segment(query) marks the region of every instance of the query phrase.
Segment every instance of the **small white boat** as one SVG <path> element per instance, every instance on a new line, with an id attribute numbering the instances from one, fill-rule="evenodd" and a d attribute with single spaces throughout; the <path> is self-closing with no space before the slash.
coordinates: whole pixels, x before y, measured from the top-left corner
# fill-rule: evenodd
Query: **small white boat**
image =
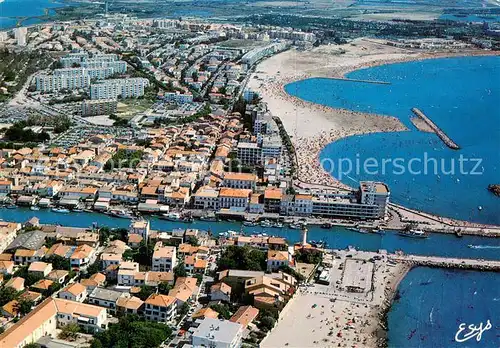
<path id="1" fill-rule="evenodd" d="M 163 214 L 161 218 L 169 221 L 177 222 L 175 221 L 181 221 L 183 220 L 181 216 L 181 214 L 177 213 L 170 213 L 168 214 Z"/>
<path id="2" fill-rule="evenodd" d="M 292 229 L 301 229 L 301 225 L 296 223 L 293 223 L 288 226 Z"/>
<path id="3" fill-rule="evenodd" d="M 67 209 L 63 208 L 53 208 L 51 209 L 53 212 L 60 213 L 68 213 L 71 212 Z"/>
<path id="4" fill-rule="evenodd" d="M 41 209 L 37 206 L 32 206 L 31 205 L 30 210 L 35 211 L 37 211 Z"/>
<path id="5" fill-rule="evenodd" d="M 260 225 L 262 227 L 272 227 L 271 223 L 269 221 L 265 220 L 261 222 Z"/>
<path id="6" fill-rule="evenodd" d="M 132 215 L 124 210 L 113 210 L 108 214 L 114 217 L 128 219 L 132 219 L 134 218 L 133 215 Z"/>
<path id="7" fill-rule="evenodd" d="M 399 231 L 398 234 L 402 236 L 413 238 L 428 238 L 428 234 L 421 230 L 412 230 L 408 231 Z"/>

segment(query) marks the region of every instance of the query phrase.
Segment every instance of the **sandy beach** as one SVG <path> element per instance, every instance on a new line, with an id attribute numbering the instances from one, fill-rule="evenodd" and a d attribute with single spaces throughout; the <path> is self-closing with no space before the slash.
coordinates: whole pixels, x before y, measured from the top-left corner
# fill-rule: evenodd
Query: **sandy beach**
<path id="1" fill-rule="evenodd" d="M 383 316 L 392 300 L 399 283 L 411 267 L 401 264 L 390 266 L 384 261 L 376 261 L 374 266 L 371 290 L 363 293 L 353 293 L 339 287 L 337 281 L 343 279 L 344 275 L 338 270 L 338 266 L 345 261 L 346 253 L 353 254 L 353 259 L 367 260 L 377 254 L 368 252 L 344 251 L 334 251 L 343 258 L 333 262 L 330 285 L 315 284 L 308 287 L 301 288 L 282 313 L 277 325 L 266 339 L 261 343 L 261 347 L 376 347 L 385 340 L 386 330 Z M 364 275 L 371 278 L 371 274 Z"/>
<path id="2" fill-rule="evenodd" d="M 298 175 L 299 180 L 312 183 L 347 188 L 320 168 L 319 153 L 327 144 L 348 136 L 379 132 L 392 132 L 409 130 L 395 117 L 356 112 L 345 109 L 338 109 L 311 103 L 289 95 L 283 90 L 286 84 L 303 79 L 315 77 L 344 78 L 345 74 L 358 69 L 391 63 L 452 56 L 477 55 L 494 54 L 487 51 L 465 51 L 455 52 L 451 51 L 433 52 L 412 50 L 385 45 L 383 40 L 366 39 L 361 38 L 344 45 L 321 46 L 308 51 L 298 51 L 294 49 L 278 54 L 263 61 L 259 64 L 249 82 L 248 87 L 257 91 L 273 115 L 280 117 L 295 146 L 299 168 Z"/>

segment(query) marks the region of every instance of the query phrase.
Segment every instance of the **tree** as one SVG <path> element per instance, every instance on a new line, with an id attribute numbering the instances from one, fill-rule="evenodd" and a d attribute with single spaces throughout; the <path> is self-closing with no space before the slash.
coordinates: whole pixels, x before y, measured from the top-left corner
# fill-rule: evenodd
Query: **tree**
<path id="1" fill-rule="evenodd" d="M 124 347 L 137 348 L 148 348 L 159 347 L 161 343 L 171 336 L 172 330 L 166 324 L 145 321 L 134 315 L 128 315 L 120 318 L 118 324 L 110 324 L 107 330 L 95 334 L 91 347 L 96 348 L 120 348 Z"/>
<path id="2" fill-rule="evenodd" d="M 25 348 L 39 348 L 39 345 L 35 343 L 30 343 L 24 346 L 22 347 Z"/>
<path id="3" fill-rule="evenodd" d="M 172 287 L 168 282 L 161 282 L 158 286 L 158 292 L 159 294 L 168 295 L 169 291 L 173 288 Z"/>
<path id="4" fill-rule="evenodd" d="M 273 317 L 269 316 L 265 316 L 261 318 L 258 326 L 260 330 L 264 331 L 265 332 L 270 331 L 274 326 L 276 322 L 276 321 Z"/>
<path id="5" fill-rule="evenodd" d="M 14 288 L 10 287 L 4 287 L 0 288 L 0 306 L 2 306 L 11 301 L 15 299 L 17 295 L 17 291 Z"/>
<path id="6" fill-rule="evenodd" d="M 17 302 L 19 303 L 16 305 L 18 311 L 23 315 L 25 315 L 30 312 L 33 306 L 34 306 L 34 302 L 32 300 L 26 299 L 21 299 Z"/>
<path id="7" fill-rule="evenodd" d="M 79 331 L 80 333 L 80 328 L 78 324 L 72 323 L 68 323 L 70 324 L 65 325 L 62 329 L 58 336 L 58 338 L 65 340 L 74 341 L 78 336 Z"/>
<path id="8" fill-rule="evenodd" d="M 242 247 L 236 246 L 228 246 L 217 261 L 218 269 L 220 271 L 228 269 L 253 270 L 254 271 L 265 271 L 267 268 L 267 254 L 263 251 L 246 246 Z"/>
<path id="9" fill-rule="evenodd" d="M 219 315 L 223 318 L 227 320 L 231 318 L 232 315 L 228 306 L 224 304 L 214 304 L 209 307 L 220 314 Z"/>
<path id="10" fill-rule="evenodd" d="M 188 312 L 189 310 L 189 306 L 187 302 L 184 302 L 177 312 L 180 317 L 181 317 L 185 316 Z"/>
<path id="11" fill-rule="evenodd" d="M 70 260 L 66 258 L 62 257 L 58 255 L 53 255 L 48 258 L 46 262 L 48 263 L 52 263 L 53 268 L 57 270 L 69 270 L 71 269 Z"/>
<path id="12" fill-rule="evenodd" d="M 187 271 L 186 271 L 184 263 L 179 263 L 174 269 L 174 275 L 176 279 L 179 277 L 187 277 Z"/>
<path id="13" fill-rule="evenodd" d="M 145 301 L 151 294 L 155 293 L 155 291 L 154 287 L 153 287 L 145 285 L 141 286 L 140 292 L 136 295 L 142 300 Z"/>
<path id="14" fill-rule="evenodd" d="M 193 246 L 198 246 L 200 245 L 199 242 L 198 238 L 194 236 L 188 236 L 187 241 L 186 239 L 186 243 L 187 243 Z"/>

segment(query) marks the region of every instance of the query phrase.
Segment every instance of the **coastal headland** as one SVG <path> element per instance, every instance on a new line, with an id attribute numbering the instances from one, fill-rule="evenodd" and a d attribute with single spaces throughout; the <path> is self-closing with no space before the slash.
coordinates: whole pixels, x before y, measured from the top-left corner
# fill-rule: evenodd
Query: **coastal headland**
<path id="1" fill-rule="evenodd" d="M 393 63 L 438 58 L 462 56 L 497 55 L 497 52 L 478 50 L 423 50 L 394 47 L 386 44 L 385 40 L 358 38 L 348 44 L 323 46 L 307 51 L 290 50 L 276 55 L 261 62 L 256 68 L 248 87 L 258 92 L 263 101 L 267 103 L 271 114 L 280 118 L 295 147 L 297 166 L 297 177 L 300 187 L 333 187 L 339 190 L 346 190 L 351 188 L 334 178 L 321 167 L 319 156 L 321 151 L 328 144 L 346 137 L 371 133 L 408 131 L 407 127 L 395 117 L 357 112 L 346 109 L 334 108 L 309 102 L 290 95 L 285 91 L 284 86 L 290 83 L 309 78 L 326 78 L 345 79 L 346 74 L 358 69 Z M 475 228 L 475 233 L 483 234 L 480 230 L 491 226 L 444 218 L 402 207 L 391 203 L 392 212 L 407 221 L 422 222 L 426 224 L 441 224 L 445 227 Z"/>

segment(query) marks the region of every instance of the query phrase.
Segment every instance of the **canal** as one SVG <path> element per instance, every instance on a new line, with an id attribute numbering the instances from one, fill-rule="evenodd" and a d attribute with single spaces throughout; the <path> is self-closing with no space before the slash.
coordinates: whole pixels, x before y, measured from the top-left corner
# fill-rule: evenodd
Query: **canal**
<path id="1" fill-rule="evenodd" d="M 467 258 L 478 258 L 500 260 L 500 238 L 492 238 L 473 236 L 464 236 L 460 239 L 454 235 L 434 233 L 426 239 L 414 239 L 401 236 L 393 232 L 388 231 L 385 235 L 357 233 L 342 227 L 335 227 L 331 229 L 323 229 L 318 226 L 308 226 L 308 240 L 323 241 L 327 243 L 328 248 L 341 249 L 353 246 L 360 250 L 375 251 L 382 249 L 392 252 L 399 250 L 409 254 Z M 1 208 L 0 213 L 0 219 L 22 223 L 35 216 L 39 218 L 41 224 L 56 224 L 75 227 L 89 227 L 95 224 L 112 228 L 128 228 L 130 220 L 117 218 L 102 214 L 85 212 L 64 214 L 60 213 L 55 213 L 49 210 L 32 211 L 24 208 L 11 209 Z M 286 227 L 282 228 L 244 227 L 238 222 L 209 222 L 196 220 L 192 223 L 172 222 L 159 219 L 155 217 L 150 217 L 151 228 L 160 231 L 170 231 L 176 228 L 190 228 L 210 231 L 213 235 L 230 230 L 250 234 L 258 234 L 262 233 L 286 238 L 289 243 L 299 242 L 301 238 L 301 231 Z"/>

